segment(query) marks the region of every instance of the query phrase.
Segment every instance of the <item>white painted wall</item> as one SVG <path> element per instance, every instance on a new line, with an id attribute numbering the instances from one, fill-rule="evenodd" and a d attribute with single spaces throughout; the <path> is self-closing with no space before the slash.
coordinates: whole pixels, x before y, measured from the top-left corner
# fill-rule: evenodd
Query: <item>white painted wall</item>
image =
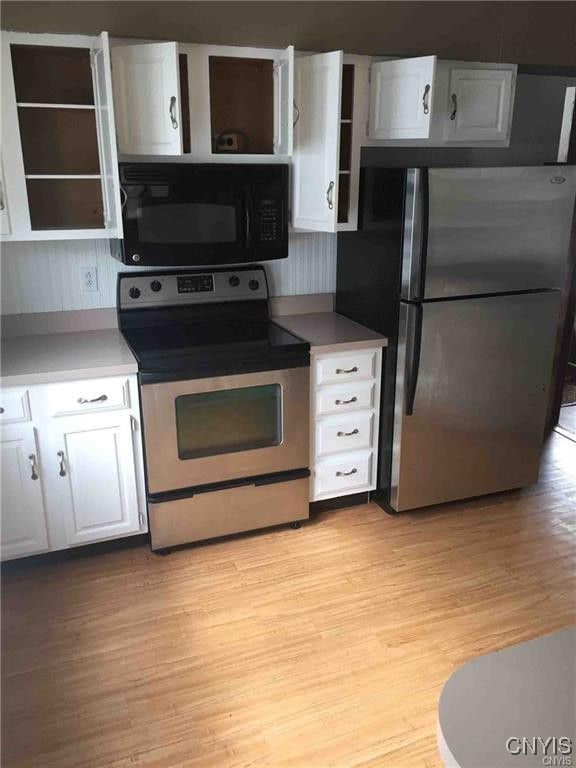
<path id="1" fill-rule="evenodd" d="M 119 271 L 140 269 L 125 266 L 111 257 L 108 240 L 95 241 L 62 241 L 27 243 L 6 243 L 2 245 L 0 260 L 1 282 L 1 314 L 14 314 L 114 307 L 116 303 L 116 276 Z M 290 234 L 289 255 L 287 259 L 266 263 L 271 295 L 276 296 L 334 292 L 336 281 L 336 236 L 330 234 Z M 83 292 L 81 285 L 81 269 L 88 266 L 97 267 L 99 291 L 95 292 Z"/>

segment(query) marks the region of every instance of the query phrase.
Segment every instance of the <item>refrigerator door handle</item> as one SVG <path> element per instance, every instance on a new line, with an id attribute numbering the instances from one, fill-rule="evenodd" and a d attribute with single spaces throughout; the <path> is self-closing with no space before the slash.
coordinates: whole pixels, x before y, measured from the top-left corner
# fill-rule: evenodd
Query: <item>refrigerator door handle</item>
<path id="1" fill-rule="evenodd" d="M 406 378 L 405 415 L 409 416 L 413 415 L 418 380 L 421 352 L 421 344 L 423 317 L 423 307 L 419 304 L 408 305 L 408 332 L 406 354 Z"/>
<path id="2" fill-rule="evenodd" d="M 428 170 L 424 168 L 412 168 L 407 171 L 406 181 L 402 265 L 402 282 L 401 293 L 404 298 L 412 301 L 424 298 L 429 215 L 428 210 Z"/>

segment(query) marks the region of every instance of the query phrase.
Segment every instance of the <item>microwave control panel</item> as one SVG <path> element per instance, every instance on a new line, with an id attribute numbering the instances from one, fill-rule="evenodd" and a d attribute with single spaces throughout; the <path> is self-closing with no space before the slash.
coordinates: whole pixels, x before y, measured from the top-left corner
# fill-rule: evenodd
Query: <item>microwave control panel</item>
<path id="1" fill-rule="evenodd" d="M 275 241 L 281 236 L 282 228 L 282 212 L 280 208 L 279 201 L 274 199 L 261 199 L 258 204 L 258 235 L 261 242 Z"/>

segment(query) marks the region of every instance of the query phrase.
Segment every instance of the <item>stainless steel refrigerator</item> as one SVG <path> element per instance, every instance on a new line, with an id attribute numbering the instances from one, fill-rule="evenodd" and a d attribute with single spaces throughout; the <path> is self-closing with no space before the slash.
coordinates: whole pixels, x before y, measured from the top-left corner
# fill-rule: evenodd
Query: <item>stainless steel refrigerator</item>
<path id="1" fill-rule="evenodd" d="M 385 369 L 383 392 L 379 484 L 391 509 L 397 512 L 529 485 L 537 481 L 547 408 L 560 301 L 569 256 L 576 190 L 576 167 L 561 166 L 511 168 L 365 169 L 362 180 L 361 232 L 339 236 L 336 310 L 389 335 L 392 342 Z"/>

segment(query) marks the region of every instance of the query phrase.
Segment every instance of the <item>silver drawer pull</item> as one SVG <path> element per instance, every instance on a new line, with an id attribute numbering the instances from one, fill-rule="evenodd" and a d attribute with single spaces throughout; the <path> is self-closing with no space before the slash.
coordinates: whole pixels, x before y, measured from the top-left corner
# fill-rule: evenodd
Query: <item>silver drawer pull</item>
<path id="1" fill-rule="evenodd" d="M 66 476 L 65 460 L 65 456 L 64 451 L 59 451 L 58 450 L 57 455 L 59 458 L 59 475 L 62 477 Z"/>
<path id="2" fill-rule="evenodd" d="M 108 399 L 107 395 L 104 394 L 92 399 L 83 398 L 83 397 L 78 398 L 77 402 L 80 404 L 87 404 L 100 402 L 104 402 Z"/>
<path id="3" fill-rule="evenodd" d="M 335 402 L 336 405 L 348 404 L 352 403 L 357 402 L 357 398 L 358 397 L 354 396 L 351 398 L 346 400 L 336 399 Z"/>
<path id="4" fill-rule="evenodd" d="M 358 372 L 358 368 L 359 367 L 355 366 L 349 369 L 343 369 L 337 368 L 335 372 L 337 373 L 335 374 L 345 374 L 354 373 Z"/>
<path id="5" fill-rule="evenodd" d="M 31 479 L 33 480 L 37 480 L 38 476 L 36 464 L 36 458 L 35 454 L 30 454 L 29 457 L 28 457 L 31 469 Z"/>
<path id="6" fill-rule="evenodd" d="M 351 436 L 355 435 L 359 433 L 359 430 L 356 428 L 349 432 L 339 431 L 337 432 L 337 436 L 341 437 L 342 436 Z"/>
<path id="7" fill-rule="evenodd" d="M 342 471 L 338 471 L 336 472 L 336 476 L 340 477 L 345 476 L 349 476 L 354 474 L 358 472 L 356 468 L 352 468 L 350 471 L 346 472 Z"/>

